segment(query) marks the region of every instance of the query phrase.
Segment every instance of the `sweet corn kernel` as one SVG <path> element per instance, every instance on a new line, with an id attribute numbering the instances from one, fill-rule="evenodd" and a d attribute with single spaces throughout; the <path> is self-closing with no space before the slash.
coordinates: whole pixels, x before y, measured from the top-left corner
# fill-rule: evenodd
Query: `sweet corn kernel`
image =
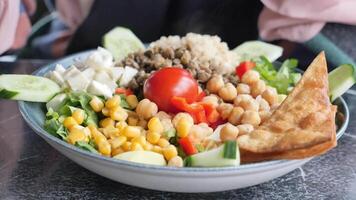
<path id="1" fill-rule="evenodd" d="M 152 117 L 148 122 L 147 127 L 148 125 L 148 129 L 151 131 L 154 131 L 158 133 L 159 133 L 163 132 L 163 128 L 162 124 L 159 119 L 158 117 Z"/>
<path id="2" fill-rule="evenodd" d="M 109 108 L 109 109 L 119 106 L 119 105 L 121 101 L 121 100 L 120 96 L 117 95 L 113 96 L 114 97 L 108 99 L 105 103 L 105 107 Z"/>
<path id="3" fill-rule="evenodd" d="M 127 138 L 124 136 L 120 136 L 116 138 L 113 138 L 107 141 L 110 143 L 110 144 L 113 150 L 114 149 L 115 149 L 119 147 L 127 141 Z"/>
<path id="4" fill-rule="evenodd" d="M 157 153 L 162 154 L 163 151 L 161 147 L 156 145 L 154 145 L 152 149 L 152 151 Z"/>
<path id="5" fill-rule="evenodd" d="M 131 146 L 131 151 L 140 151 L 144 150 L 141 144 L 134 142 L 133 142 Z"/>
<path id="6" fill-rule="evenodd" d="M 150 142 L 152 144 L 156 144 L 159 140 L 161 135 L 158 133 L 154 131 L 149 131 L 151 130 L 147 131 L 146 137 L 148 142 Z"/>
<path id="7" fill-rule="evenodd" d="M 128 115 L 128 114 L 123 108 L 119 107 L 115 107 L 110 109 L 109 114 L 111 118 L 112 119 L 118 121 L 125 121 L 127 119 Z"/>
<path id="8" fill-rule="evenodd" d="M 177 126 L 177 133 L 179 137 L 184 137 L 188 136 L 190 129 L 191 128 L 193 124 L 191 124 L 186 118 L 182 118 L 178 121 Z"/>
<path id="9" fill-rule="evenodd" d="M 136 108 L 138 104 L 138 100 L 136 96 L 134 95 L 128 95 L 126 98 L 126 100 L 129 105 L 132 109 L 135 109 Z"/>
<path id="10" fill-rule="evenodd" d="M 110 110 L 108 108 L 104 107 L 102 110 L 102 114 L 107 117 L 110 115 L 110 111 L 109 113 Z"/>
<path id="11" fill-rule="evenodd" d="M 104 105 L 104 104 L 98 97 L 94 96 L 89 103 L 89 104 L 91 107 L 95 112 L 99 112 L 103 109 Z"/>
<path id="12" fill-rule="evenodd" d="M 159 146 L 163 148 L 169 146 L 170 144 L 167 139 L 163 138 L 160 138 L 157 143 Z"/>
<path id="13" fill-rule="evenodd" d="M 75 128 L 71 131 L 70 131 L 67 137 L 68 144 L 69 143 L 74 145 L 77 141 L 83 141 L 88 142 L 88 138 L 85 134 L 83 130 L 85 128 L 79 129 L 80 128 Z"/>
<path id="14" fill-rule="evenodd" d="M 82 124 L 84 120 L 85 116 L 85 112 L 81 109 L 76 109 L 72 114 L 72 116 L 76 121 L 78 124 Z"/>
<path id="15" fill-rule="evenodd" d="M 126 126 L 123 131 L 123 135 L 124 135 L 129 138 L 134 138 L 140 136 L 141 132 L 139 128 L 134 126 Z"/>
<path id="16" fill-rule="evenodd" d="M 132 143 L 127 141 L 123 143 L 121 147 L 124 151 L 130 151 L 131 149 Z"/>
<path id="17" fill-rule="evenodd" d="M 153 145 L 148 142 L 147 142 L 143 145 L 142 145 L 144 149 L 144 150 L 149 151 L 151 151 L 153 149 Z"/>
<path id="18" fill-rule="evenodd" d="M 99 152 L 103 155 L 106 156 L 110 156 L 111 154 L 111 147 L 108 141 L 105 139 L 106 140 L 102 140 L 97 144 Z"/>
<path id="19" fill-rule="evenodd" d="M 132 139 L 132 142 L 135 142 L 141 144 L 142 146 L 146 144 L 147 143 L 146 140 L 145 136 L 141 135 Z"/>
<path id="20" fill-rule="evenodd" d="M 176 147 L 172 145 L 168 145 L 170 146 L 164 148 L 163 150 L 163 154 L 167 161 L 168 160 L 169 160 L 174 157 L 178 155 L 178 153 Z"/>
<path id="21" fill-rule="evenodd" d="M 78 125 L 77 121 L 72 117 L 68 117 L 64 119 L 63 123 L 64 127 L 66 127 L 68 129 L 73 126 L 76 125 Z"/>
<path id="22" fill-rule="evenodd" d="M 119 147 L 120 148 L 113 149 L 111 152 L 111 156 L 115 156 L 124 152 L 124 150 L 123 149 Z"/>
<path id="23" fill-rule="evenodd" d="M 102 120 L 99 122 L 100 127 L 104 127 L 103 128 L 110 126 L 115 126 L 115 121 L 113 119 L 109 118 L 106 118 Z"/>
<path id="24" fill-rule="evenodd" d="M 138 122 L 138 119 L 134 117 L 128 117 L 128 124 L 131 126 L 137 126 Z"/>
<path id="25" fill-rule="evenodd" d="M 103 133 L 107 138 L 114 138 L 119 136 L 120 135 L 119 133 L 119 129 L 112 126 L 108 126 L 104 128 Z"/>
<path id="26" fill-rule="evenodd" d="M 121 121 L 116 123 L 116 128 L 118 128 L 120 133 L 122 133 L 125 127 L 129 125 L 124 121 Z"/>

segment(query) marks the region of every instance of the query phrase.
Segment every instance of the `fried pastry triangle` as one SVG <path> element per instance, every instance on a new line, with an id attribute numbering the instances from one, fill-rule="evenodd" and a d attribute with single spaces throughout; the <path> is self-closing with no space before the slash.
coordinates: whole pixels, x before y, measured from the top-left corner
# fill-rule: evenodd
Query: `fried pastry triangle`
<path id="1" fill-rule="evenodd" d="M 330 102 L 328 94 L 328 77 L 327 66 L 324 52 L 321 52 L 310 65 L 297 85 L 284 101 L 271 116 L 271 117 L 250 134 L 241 136 L 237 140 L 242 153 L 242 160 L 248 162 L 276 159 L 298 159 L 318 155 L 327 151 L 336 145 L 335 115 L 336 109 Z"/>

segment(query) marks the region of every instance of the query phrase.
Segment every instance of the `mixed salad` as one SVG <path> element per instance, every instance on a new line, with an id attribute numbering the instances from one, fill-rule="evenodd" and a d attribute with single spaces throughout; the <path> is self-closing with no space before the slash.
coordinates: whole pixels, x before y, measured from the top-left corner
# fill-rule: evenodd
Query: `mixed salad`
<path id="1" fill-rule="evenodd" d="M 274 61 L 281 56 L 283 48 L 259 41 L 246 42 L 231 51 L 215 36 L 188 35 L 184 38 L 174 37 L 163 38 L 146 47 L 130 30 L 119 27 L 104 36 L 104 47 L 91 52 L 86 59 L 74 62 L 71 66 L 56 65 L 53 71 L 46 74 L 47 78 L 27 75 L 0 75 L 0 97 L 11 99 L 46 103 L 46 117 L 43 128 L 50 134 L 77 147 L 95 154 L 136 162 L 155 165 L 179 167 L 189 166 L 198 167 L 236 166 L 240 164 L 239 148 L 236 141 L 238 137 L 248 134 L 265 121 L 281 103 L 301 78 L 301 74 L 295 71 L 299 63 L 294 59 L 287 59 L 277 68 Z M 330 94 L 333 101 L 355 83 L 354 68 L 350 65 L 343 65 L 330 74 Z M 222 65 L 219 57 L 229 58 L 228 65 Z M 131 58 L 133 65 L 128 65 Z M 133 81 L 138 83 L 133 87 Z M 206 47 L 200 48 L 196 44 Z M 208 53 L 216 50 L 214 54 Z"/>

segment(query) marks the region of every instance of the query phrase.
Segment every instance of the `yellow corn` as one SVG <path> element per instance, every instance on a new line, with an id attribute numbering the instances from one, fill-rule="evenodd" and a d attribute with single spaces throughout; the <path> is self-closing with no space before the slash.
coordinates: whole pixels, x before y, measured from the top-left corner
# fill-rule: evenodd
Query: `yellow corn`
<path id="1" fill-rule="evenodd" d="M 147 131 L 146 137 L 148 142 L 150 142 L 152 144 L 156 144 L 159 140 L 161 135 L 158 133 L 154 131 L 149 131 L 151 130 Z"/>
<path id="2" fill-rule="evenodd" d="M 127 141 L 123 143 L 121 147 L 124 151 L 130 151 L 131 149 L 132 143 Z"/>
<path id="3" fill-rule="evenodd" d="M 89 103 L 89 104 L 91 107 L 95 112 L 99 112 L 103 109 L 104 105 L 104 104 L 98 97 L 94 96 Z"/>
<path id="4" fill-rule="evenodd" d="M 152 149 L 152 151 L 157 153 L 162 154 L 162 150 L 163 151 L 161 147 L 156 145 L 154 145 Z"/>
<path id="5" fill-rule="evenodd" d="M 108 108 L 104 107 L 102 110 L 102 114 L 107 117 L 110 115 L 110 111 L 109 113 L 110 110 Z"/>
<path id="6" fill-rule="evenodd" d="M 124 150 L 123 149 L 119 147 L 120 148 L 113 149 L 111 152 L 111 156 L 115 156 L 124 152 Z"/>
<path id="7" fill-rule="evenodd" d="M 138 119 L 134 117 L 128 117 L 128 124 L 131 126 L 137 126 L 138 122 Z"/>
<path id="8" fill-rule="evenodd" d="M 95 138 L 96 134 L 97 136 L 97 131 L 98 131 L 95 125 L 94 124 L 90 124 L 86 127 L 90 130 L 90 134 L 92 138 Z"/>
<path id="9" fill-rule="evenodd" d="M 109 112 L 110 118 L 117 121 L 125 121 L 127 119 L 128 115 L 128 114 L 123 108 L 119 107 L 113 107 L 115 108 L 111 108 Z"/>
<path id="10" fill-rule="evenodd" d="M 104 118 L 106 119 L 101 120 L 99 123 L 100 126 L 104 128 L 110 126 L 115 126 L 115 121 L 113 119 L 109 118 Z"/>
<path id="11" fill-rule="evenodd" d="M 66 127 L 68 129 L 75 125 L 78 125 L 77 121 L 72 117 L 68 117 L 64 119 L 63 123 L 64 127 Z"/>
<path id="12" fill-rule="evenodd" d="M 132 142 L 135 142 L 142 145 L 143 146 L 147 143 L 146 140 L 145 136 L 141 135 L 132 139 Z"/>
<path id="13" fill-rule="evenodd" d="M 159 133 L 163 132 L 163 128 L 164 129 L 161 122 L 160 121 L 158 117 L 152 117 L 149 121 L 147 125 L 149 130 L 152 131 L 158 132 Z"/>
<path id="14" fill-rule="evenodd" d="M 148 142 L 147 142 L 143 145 L 142 145 L 144 149 L 144 150 L 149 151 L 151 151 L 153 149 L 153 145 Z"/>
<path id="15" fill-rule="evenodd" d="M 127 141 L 127 138 L 124 136 L 120 136 L 116 138 L 113 138 L 107 141 L 110 143 L 110 144 L 113 150 L 114 149 L 115 149 L 119 147 Z"/>
<path id="16" fill-rule="evenodd" d="M 160 138 L 157 143 L 159 146 L 163 148 L 169 146 L 170 144 L 167 139 L 163 138 Z"/>
<path id="17" fill-rule="evenodd" d="M 131 146 L 131 151 L 139 151 L 142 150 L 140 151 L 144 150 L 141 144 L 134 142 L 133 142 Z"/>
<path id="18" fill-rule="evenodd" d="M 83 141 L 88 142 L 88 138 L 85 134 L 83 130 L 84 128 L 81 129 L 77 128 L 73 128 L 69 133 L 67 137 L 68 144 L 69 143 L 74 145 L 77 141 Z"/>
<path id="19" fill-rule="evenodd" d="M 124 128 L 129 125 L 124 121 L 120 121 L 116 123 L 116 128 L 118 128 L 120 133 L 123 133 Z"/>
<path id="20" fill-rule="evenodd" d="M 178 153 L 176 147 L 172 145 L 168 145 L 170 146 L 164 148 L 163 150 L 163 154 L 167 161 L 168 160 L 169 160 L 174 157 L 178 155 Z"/>
<path id="21" fill-rule="evenodd" d="M 104 141 L 104 139 L 101 139 L 99 143 L 97 144 L 99 152 L 105 156 L 110 156 L 111 154 L 111 147 L 109 143 L 106 139 L 106 137 Z"/>
<path id="22" fill-rule="evenodd" d="M 112 126 L 108 126 L 106 127 L 105 127 L 103 131 L 104 135 L 108 138 L 114 138 L 119 136 L 120 135 L 119 133 L 119 129 Z"/>
<path id="23" fill-rule="evenodd" d="M 134 126 L 126 126 L 123 131 L 123 135 L 124 135 L 129 138 L 134 138 L 140 136 L 141 132 L 139 128 Z"/>
<path id="24" fill-rule="evenodd" d="M 84 120 L 85 116 L 85 114 L 83 110 L 81 109 L 76 109 L 72 114 L 72 116 L 76 121 L 78 124 L 82 124 Z"/>
<path id="25" fill-rule="evenodd" d="M 129 105 L 132 109 L 135 109 L 136 108 L 138 104 L 138 100 L 136 96 L 134 95 L 128 95 L 126 98 L 126 100 Z"/>
<path id="26" fill-rule="evenodd" d="M 113 96 L 114 97 L 108 99 L 105 103 L 105 107 L 109 108 L 109 109 L 113 108 L 117 106 L 119 106 L 119 105 L 121 101 L 121 100 L 120 96 L 117 95 Z"/>
<path id="27" fill-rule="evenodd" d="M 177 126 L 177 133 L 179 137 L 184 137 L 188 136 L 190 129 L 192 126 L 192 125 L 186 118 L 182 118 L 178 121 Z"/>

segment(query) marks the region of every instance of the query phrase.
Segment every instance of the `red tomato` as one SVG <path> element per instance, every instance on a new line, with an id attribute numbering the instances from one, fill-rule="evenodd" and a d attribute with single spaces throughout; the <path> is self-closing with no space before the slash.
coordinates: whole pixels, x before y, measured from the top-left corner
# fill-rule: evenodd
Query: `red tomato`
<path id="1" fill-rule="evenodd" d="M 254 62 L 250 61 L 245 61 L 241 63 L 236 67 L 235 72 L 236 70 L 236 75 L 241 79 L 244 73 L 251 69 L 255 67 L 257 65 Z"/>
<path id="2" fill-rule="evenodd" d="M 178 142 L 187 156 L 192 155 L 198 153 L 198 151 L 189 137 L 185 137 L 180 139 L 179 140 Z"/>
<path id="3" fill-rule="evenodd" d="M 199 95 L 198 90 L 198 85 L 197 81 L 193 78 L 189 72 L 183 69 L 179 68 L 171 67 L 166 67 L 168 68 L 163 68 L 152 74 L 145 82 L 143 89 L 145 98 L 147 98 L 156 103 L 159 109 L 160 110 L 168 112 L 177 112 L 178 110 L 172 105 L 171 100 L 173 96 L 185 98 L 188 103 L 192 103 L 197 99 Z"/>

